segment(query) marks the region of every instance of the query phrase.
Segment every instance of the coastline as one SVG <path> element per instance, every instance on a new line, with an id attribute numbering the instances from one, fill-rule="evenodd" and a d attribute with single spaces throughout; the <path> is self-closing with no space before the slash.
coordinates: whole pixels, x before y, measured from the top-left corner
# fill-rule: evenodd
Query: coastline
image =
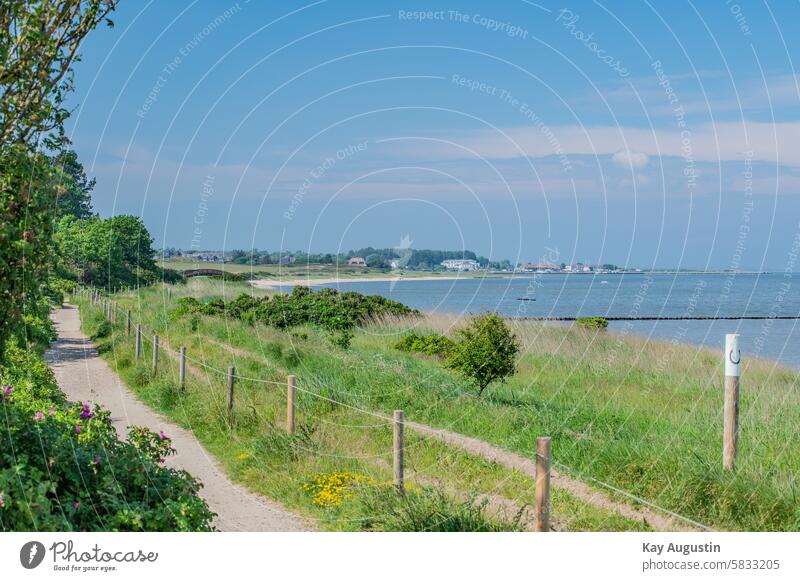
<path id="1" fill-rule="evenodd" d="M 254 279 L 249 282 L 253 287 L 266 290 L 277 290 L 287 286 L 317 286 L 346 283 L 419 281 L 477 279 L 511 279 L 518 278 L 523 279 L 534 278 L 538 276 L 558 275 L 567 276 L 615 276 L 636 275 L 640 276 L 671 275 L 764 275 L 772 273 L 765 271 L 619 271 L 613 272 L 522 272 L 516 273 L 490 272 L 477 274 L 471 273 L 432 275 L 365 276 L 345 277 L 330 276 L 326 277 L 304 277 L 292 276 L 288 278 L 276 280 L 267 278 Z"/>
<path id="2" fill-rule="evenodd" d="M 438 276 L 433 274 L 428 276 L 386 276 L 364 277 L 349 277 L 345 278 L 333 277 L 316 278 L 300 277 L 294 277 L 280 280 L 264 279 L 258 279 L 249 281 L 251 285 L 257 288 L 271 290 L 276 290 L 286 286 L 317 286 L 333 284 L 360 282 L 391 282 L 414 281 L 447 280 L 473 279 L 482 277 L 470 276 L 446 275 Z M 507 278 L 505 277 L 495 276 L 489 278 Z"/>

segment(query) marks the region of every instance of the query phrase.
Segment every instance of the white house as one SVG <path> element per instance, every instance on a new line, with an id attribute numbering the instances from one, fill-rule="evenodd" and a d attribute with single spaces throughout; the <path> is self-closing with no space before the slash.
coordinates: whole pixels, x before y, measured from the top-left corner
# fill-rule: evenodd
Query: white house
<path id="1" fill-rule="evenodd" d="M 363 257 L 355 256 L 351 258 L 350 258 L 347 263 L 350 266 L 367 266 L 365 259 Z"/>
<path id="2" fill-rule="evenodd" d="M 479 264 L 476 260 L 468 259 L 449 259 L 441 262 L 441 266 L 449 270 L 464 271 L 471 271 L 478 270 Z"/>

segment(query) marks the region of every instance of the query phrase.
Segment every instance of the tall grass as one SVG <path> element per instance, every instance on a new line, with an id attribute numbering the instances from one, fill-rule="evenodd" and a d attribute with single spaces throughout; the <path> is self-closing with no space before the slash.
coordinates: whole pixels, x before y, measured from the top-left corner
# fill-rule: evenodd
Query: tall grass
<path id="1" fill-rule="evenodd" d="M 141 321 L 146 331 L 141 361 L 133 358 L 133 338 L 126 335 L 121 322 L 97 339 L 99 349 L 143 401 L 193 431 L 233 478 L 257 492 L 276 498 L 290 507 L 318 520 L 323 529 L 350 530 L 399 526 L 396 522 L 368 520 L 371 504 L 358 503 L 331 510 L 313 507 L 302 485 L 317 474 L 345 470 L 369 475 L 379 486 L 391 482 L 391 425 L 380 420 L 301 392 L 297 400 L 298 434 L 285 434 L 285 377 L 290 371 L 299 375 L 298 387 L 334 399 L 377 410 L 391 409 L 397 399 L 391 390 L 405 390 L 399 366 L 416 363 L 412 357 L 391 362 L 378 353 L 341 350 L 331 346 L 323 334 L 312 328 L 293 329 L 287 332 L 218 317 L 169 317 L 177 299 L 188 292 L 225 295 L 230 298 L 249 287 L 219 281 L 191 281 L 187 287 L 173 287 L 171 295 L 157 287 L 142 290 L 138 295 L 116 296 L 124 308 L 133 308 L 134 323 Z M 443 489 L 503 497 L 521 506 L 533 502 L 534 483 L 527 477 L 433 441 L 408 434 L 407 481 L 421 485 L 434 481 Z M 642 530 L 648 527 L 581 501 L 560 490 L 553 495 L 553 511 L 565 528 L 580 530 Z M 185 391 L 178 388 L 176 359 L 167 353 L 178 350 L 181 345 L 187 346 L 191 370 Z M 236 367 L 235 407 L 232 422 L 226 411 L 226 371 L 229 364 Z M 84 328 L 90 335 L 104 325 L 102 314 L 81 303 Z M 157 332 L 163 343 L 158 374 L 149 371 L 152 352 L 150 332 Z M 439 507 L 458 517 L 453 522 L 470 522 L 471 509 L 454 500 Z M 485 527 L 509 527 L 510 523 L 487 517 Z M 382 368 L 380 375 L 369 372 L 377 366 Z M 351 373 L 344 382 L 342 373 Z"/>

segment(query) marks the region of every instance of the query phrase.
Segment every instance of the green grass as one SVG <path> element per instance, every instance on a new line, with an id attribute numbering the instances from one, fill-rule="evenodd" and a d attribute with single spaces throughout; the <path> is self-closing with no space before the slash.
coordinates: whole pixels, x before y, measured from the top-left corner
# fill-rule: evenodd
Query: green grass
<path id="1" fill-rule="evenodd" d="M 233 363 L 244 376 L 282 380 L 288 372 L 298 375 L 298 385 L 350 405 L 386 413 L 403 408 L 409 419 L 466 434 L 532 457 L 536 436 L 551 436 L 555 461 L 712 527 L 733 530 L 800 530 L 800 505 L 796 475 L 800 467 L 800 449 L 794 444 L 800 425 L 800 394 L 795 373 L 768 362 L 752 360 L 744 362 L 742 378 L 740 451 L 735 472 L 722 470 L 722 355 L 681 345 L 644 341 L 611 333 L 563 326 L 519 322 L 514 325 L 523 345 L 518 374 L 506 384 L 490 386 L 481 399 L 433 358 L 399 352 L 394 346 L 411 325 L 418 331 L 446 332 L 459 322 L 449 317 L 431 316 L 422 321 L 389 320 L 358 331 L 349 352 L 331 347 L 315 329 L 294 329 L 307 335 L 306 340 L 271 329 L 222 318 L 201 318 L 194 333 L 187 331 L 188 321 L 167 322 L 168 304 L 161 309 L 161 291 L 146 290 L 139 303 L 146 325 L 164 330 L 173 342 L 188 341 L 190 353 L 208 358 L 209 365 L 221 370 Z M 327 417 L 343 413 L 314 398 L 302 397 L 300 403 L 303 415 L 328 428 Z M 374 431 L 345 438 L 346 450 L 374 449 L 376 453 L 387 450 L 388 440 L 373 439 Z M 454 478 L 436 454 L 425 468 L 439 467 L 449 487 Z M 272 414 L 279 403 L 256 403 L 256 409 Z M 469 471 L 460 465 L 450 467 L 473 484 Z M 222 399 L 222 378 L 213 389 Z M 227 288 L 229 298 L 245 287 Z M 365 419 L 355 416 L 350 421 L 363 423 Z M 597 521 L 578 528 L 592 528 Z"/>
<path id="2" fill-rule="evenodd" d="M 189 287 L 173 286 L 171 302 L 161 288 L 143 290 L 140 297 L 119 295 L 120 306 L 134 308 L 134 322 L 140 319 L 146 329 L 158 328 L 162 343 L 175 350 L 186 344 L 191 366 L 208 371 L 199 377 L 189 373 L 186 391 L 178 389 L 176 360 L 162 356 L 157 376 L 150 371 L 151 339 L 143 340 L 143 356 L 139 362 L 133 358 L 133 339 L 125 335 L 122 316 L 112 333 L 98 339 L 98 347 L 140 399 L 195 433 L 233 479 L 319 522 L 321 528 L 329 530 L 359 530 L 377 526 L 394 527 L 410 509 L 401 505 L 393 523 L 376 524 L 375 515 L 365 515 L 365 509 L 377 505 L 357 501 L 332 510 L 315 507 L 303 489 L 303 484 L 322 472 L 349 471 L 367 475 L 380 485 L 391 482 L 391 426 L 386 422 L 300 392 L 297 401 L 298 434 L 285 435 L 285 378 L 289 370 L 299 374 L 298 386 L 334 398 L 379 410 L 391 409 L 391 400 L 374 382 L 384 376 L 397 386 L 394 370 L 373 359 L 382 372 L 348 395 L 346 382 L 339 386 L 341 372 L 352 365 L 349 381 L 370 369 L 365 360 L 374 356 L 354 350 L 347 353 L 335 348 L 315 328 L 295 329 L 287 333 L 218 318 L 204 317 L 169 320 L 170 308 L 181 294 L 221 290 L 216 281 L 191 281 Z M 535 486 L 531 478 L 431 440 L 407 433 L 407 481 L 413 485 L 451 492 L 453 513 L 472 518 L 473 512 L 458 495 L 478 495 L 510 501 L 515 507 L 533 506 Z M 573 530 L 648 530 L 648 526 L 586 503 L 557 488 L 553 494 L 552 512 L 559 528 Z M 230 365 L 236 366 L 237 379 L 235 408 L 232 424 L 226 412 L 226 379 L 223 372 Z M 84 331 L 92 336 L 103 323 L 102 314 L 81 302 Z M 489 529 L 506 528 L 516 518 L 513 510 L 485 516 Z M 233 296 L 246 287 L 226 284 L 226 292 Z M 419 508 L 436 506 L 435 502 L 422 504 Z M 363 397 L 374 391 L 376 398 Z M 409 364 L 416 359 L 404 357 Z"/>

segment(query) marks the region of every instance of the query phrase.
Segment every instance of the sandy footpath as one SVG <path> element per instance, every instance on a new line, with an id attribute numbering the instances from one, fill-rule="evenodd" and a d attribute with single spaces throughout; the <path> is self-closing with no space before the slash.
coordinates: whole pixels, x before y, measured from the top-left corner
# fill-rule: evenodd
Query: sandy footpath
<path id="1" fill-rule="evenodd" d="M 155 431 L 163 430 L 171 439 L 177 453 L 167 459 L 166 464 L 175 468 L 184 469 L 202 482 L 201 496 L 206 500 L 211 510 L 217 514 L 214 525 L 219 531 L 299 531 L 313 529 L 310 524 L 275 502 L 261 497 L 230 481 L 213 458 L 189 431 L 181 428 L 163 418 L 136 398 L 125 386 L 117 375 L 98 354 L 88 338 L 80 330 L 80 320 L 77 307 L 68 304 L 52 314 L 59 337 L 45 355 L 45 359 L 54 371 L 57 382 L 70 401 L 90 401 L 110 410 L 116 431 L 124 438 L 129 425 L 145 426 Z"/>

